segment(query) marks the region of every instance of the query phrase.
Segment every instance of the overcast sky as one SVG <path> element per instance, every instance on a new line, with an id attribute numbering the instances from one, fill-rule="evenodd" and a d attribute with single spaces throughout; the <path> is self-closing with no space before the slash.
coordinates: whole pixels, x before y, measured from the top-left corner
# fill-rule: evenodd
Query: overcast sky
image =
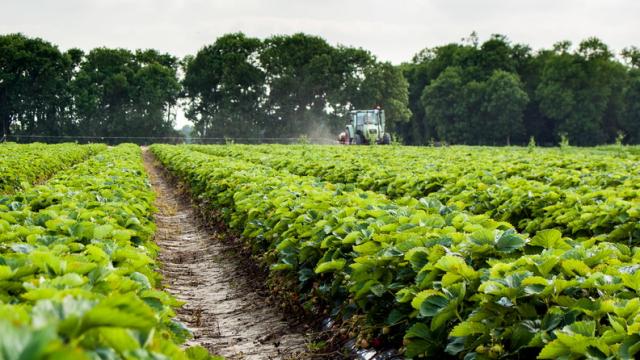
<path id="1" fill-rule="evenodd" d="M 63 50 L 76 46 L 85 50 L 100 46 L 135 48 L 155 48 L 181 57 L 188 54 L 194 54 L 203 46 L 211 43 L 222 34 L 240 31 L 252 36 L 263 38 L 275 34 L 287 34 L 303 32 L 322 36 L 331 43 L 365 48 L 380 58 L 397 64 L 408 60 L 421 49 L 458 41 L 475 30 L 482 41 L 494 33 L 504 34 L 513 42 L 529 44 L 534 49 L 547 48 L 559 40 L 572 40 L 574 44 L 590 36 L 598 36 L 617 53 L 623 48 L 630 45 L 640 46 L 640 0 L 453 0 L 330 0 L 316 1 L 296 0 L 62 0 L 0 0 L 0 33 L 21 32 L 27 35 L 41 37 L 58 45 Z"/>
<path id="2" fill-rule="evenodd" d="M 21 32 L 28 35 L 41 37 L 59 45 L 63 50 L 72 47 L 87 49 L 99 46 L 134 48 L 154 48 L 180 56 L 192 54 L 224 33 L 240 31 L 262 38 L 275 34 L 287 34 L 302 32 L 320 35 L 332 43 L 362 47 L 371 51 L 381 59 L 397 63 L 408 60 L 420 49 L 459 40 L 476 30 L 482 40 L 494 33 L 506 34 L 513 42 L 530 44 L 534 49 L 549 47 L 558 40 L 568 39 L 576 43 L 589 36 L 598 36 L 618 52 L 628 45 L 640 45 L 640 1 L 636 0 L 423 0 L 325 0 L 321 1 L 289 0 L 53 0 L 0 0 L 0 33 Z"/>

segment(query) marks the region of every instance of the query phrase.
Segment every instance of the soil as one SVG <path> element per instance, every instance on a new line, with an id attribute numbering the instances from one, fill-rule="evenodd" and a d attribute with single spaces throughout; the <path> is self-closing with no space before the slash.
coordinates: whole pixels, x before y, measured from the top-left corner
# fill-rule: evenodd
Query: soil
<path id="1" fill-rule="evenodd" d="M 202 345 L 213 353 L 232 359 L 306 359 L 306 339 L 300 327 L 292 326 L 278 306 L 268 298 L 263 279 L 247 266 L 247 260 L 237 244 L 225 238 L 226 234 L 204 225 L 198 216 L 198 211 L 190 202 L 187 195 L 180 191 L 170 176 L 158 163 L 148 150 L 144 148 L 144 163 L 157 197 L 155 205 L 158 209 L 155 219 L 157 227 L 155 239 L 160 248 L 159 261 L 166 289 L 185 304 L 177 310 L 177 318 L 193 332 L 194 336 L 186 345 Z"/>

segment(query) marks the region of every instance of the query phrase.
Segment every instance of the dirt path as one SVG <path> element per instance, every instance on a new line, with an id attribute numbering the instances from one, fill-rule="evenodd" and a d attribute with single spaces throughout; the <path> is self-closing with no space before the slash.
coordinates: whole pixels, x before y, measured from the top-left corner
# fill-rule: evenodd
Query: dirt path
<path id="1" fill-rule="evenodd" d="M 156 204 L 158 211 L 156 218 L 156 241 L 161 248 L 159 258 L 165 285 L 168 291 L 186 303 L 178 312 L 178 318 L 195 333 L 190 343 L 204 346 L 214 353 L 233 359 L 304 359 L 305 339 L 301 334 L 291 329 L 276 306 L 270 303 L 260 292 L 264 292 L 264 288 L 248 275 L 241 258 L 231 245 L 225 244 L 221 239 L 222 235 L 203 227 L 198 220 L 196 212 L 185 197 L 181 196 L 150 153 L 145 148 L 144 153 L 145 166 L 157 195 Z"/>

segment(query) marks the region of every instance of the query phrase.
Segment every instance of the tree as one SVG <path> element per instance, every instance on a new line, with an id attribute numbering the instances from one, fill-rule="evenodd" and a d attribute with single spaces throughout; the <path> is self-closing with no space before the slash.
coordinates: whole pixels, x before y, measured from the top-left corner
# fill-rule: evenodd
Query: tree
<path id="1" fill-rule="evenodd" d="M 628 80 L 623 93 L 624 109 L 621 122 L 621 130 L 626 136 L 627 142 L 636 144 L 640 143 L 640 71 L 635 70 L 630 72 Z"/>
<path id="2" fill-rule="evenodd" d="M 240 33 L 226 35 L 218 39 L 215 43 L 200 50 L 195 58 L 186 58 L 184 62 L 185 78 L 183 82 L 187 101 L 187 117 L 194 122 L 196 132 L 202 136 L 216 136 L 272 138 L 295 137 L 304 134 L 319 134 L 331 136 L 344 126 L 344 115 L 356 107 L 371 108 L 378 105 L 386 109 L 390 123 L 406 121 L 410 113 L 407 107 L 407 84 L 400 70 L 389 64 L 380 63 L 366 50 L 339 46 L 334 48 L 321 38 L 304 34 L 275 36 L 263 41 L 249 38 Z"/>
<path id="3" fill-rule="evenodd" d="M 364 78 L 360 85 L 360 90 L 353 96 L 353 104 L 355 108 L 366 109 L 371 109 L 379 106 L 384 109 L 387 121 L 387 131 L 394 131 L 396 127 L 408 121 L 411 116 L 411 112 L 408 107 L 408 82 L 404 77 L 400 68 L 394 66 L 387 62 L 382 63 L 373 63 L 364 70 Z"/>
<path id="4" fill-rule="evenodd" d="M 67 85 L 73 67 L 72 54 L 62 54 L 55 45 L 38 38 L 28 38 L 21 34 L 0 35 L 0 118 L 3 130 L 8 134 L 15 132 L 19 134 L 40 135 L 63 135 L 71 126 L 69 112 L 70 100 Z"/>
<path id="5" fill-rule="evenodd" d="M 296 137 L 312 129 L 328 125 L 327 114 L 328 101 L 333 96 L 343 79 L 339 71 L 336 71 L 335 60 L 339 57 L 339 52 L 328 44 L 325 40 L 319 37 L 299 33 L 289 36 L 275 36 L 265 40 L 263 49 L 259 56 L 260 62 L 266 73 L 266 84 L 269 90 L 266 106 L 269 122 L 266 130 L 270 137 Z"/>
<path id="6" fill-rule="evenodd" d="M 631 67 L 638 68 L 640 68 L 640 50 L 639 48 L 635 46 L 631 46 L 631 47 L 626 48 L 620 53 L 623 57 Z"/>
<path id="7" fill-rule="evenodd" d="M 436 136 L 435 131 L 431 123 L 428 122 L 426 118 L 423 105 L 420 100 L 424 89 L 429 80 L 426 74 L 429 68 L 428 64 L 423 63 L 405 63 L 399 66 L 407 82 L 408 90 L 408 107 L 411 112 L 411 117 L 407 122 L 396 126 L 396 130 L 400 133 L 406 143 L 411 144 L 425 144 L 431 138 Z"/>
<path id="8" fill-rule="evenodd" d="M 462 69 L 458 67 L 449 67 L 438 78 L 425 88 L 422 99 L 427 118 L 433 125 L 439 138 L 450 142 L 477 145 L 483 145 L 510 144 L 512 138 L 523 135 L 523 125 L 522 118 L 524 109 L 528 101 L 528 97 L 517 75 L 501 70 L 496 70 L 487 81 L 470 81 L 465 83 Z"/>
<path id="9" fill-rule="evenodd" d="M 569 41 L 560 41 L 549 48 L 534 52 L 526 45 L 511 43 L 504 35 L 495 34 L 481 44 L 475 32 L 460 42 L 421 50 L 410 62 L 397 66 L 382 62 L 365 49 L 330 45 L 322 38 L 305 34 L 274 36 L 262 41 L 239 33 L 225 35 L 179 62 L 174 56 L 153 50 L 95 49 L 86 54 L 77 48 L 62 52 L 52 43 L 18 34 L 0 35 L 0 123 L 5 131 L 20 135 L 58 136 L 62 135 L 119 136 L 174 136 L 178 134 L 173 128 L 178 101 L 184 101 L 187 118 L 194 123 L 194 136 L 242 138 L 296 137 L 302 134 L 333 137 L 343 126 L 350 109 L 381 107 L 386 110 L 389 131 L 396 132 L 409 144 L 425 144 L 433 138 L 464 144 L 524 144 L 531 135 L 541 144 L 556 144 L 560 134 L 566 133 L 573 144 L 590 145 L 614 141 L 619 132 L 625 132 L 627 142 L 640 142 L 638 113 L 640 52 L 635 45 L 621 50 L 622 62 L 616 59 L 607 45 L 597 38 L 589 38 L 574 46 Z M 179 70 L 184 71 L 184 81 L 178 82 Z"/>
<path id="10" fill-rule="evenodd" d="M 186 117 L 194 123 L 195 134 L 204 137 L 210 136 L 219 137 L 257 137 L 263 135 L 263 126 L 264 116 L 263 111 L 266 93 L 265 82 L 265 73 L 258 61 L 262 43 L 259 39 L 249 38 L 240 32 L 219 37 L 215 43 L 200 50 L 195 57 L 185 59 L 185 77 L 183 81 L 187 103 Z"/>
<path id="11" fill-rule="evenodd" d="M 467 103 L 464 96 L 465 92 L 461 68 L 457 67 L 449 67 L 434 81 L 425 88 L 421 100 L 425 110 L 425 114 L 435 129 L 440 140 L 456 143 L 464 143 L 468 138 L 466 134 L 470 124 L 467 109 Z"/>
<path id="12" fill-rule="evenodd" d="M 494 144 L 505 144 L 510 145 L 511 141 L 514 137 L 524 135 L 523 112 L 529 99 L 518 76 L 512 73 L 500 70 L 496 70 L 488 80 L 484 89 L 485 93 L 482 105 L 482 110 L 483 116 L 486 120 L 486 128 L 492 129 L 484 140 Z"/>
<path id="13" fill-rule="evenodd" d="M 145 134 L 153 134 L 157 136 L 171 136 L 175 133 L 173 129 L 176 114 L 172 109 L 177 103 L 181 88 L 177 80 L 176 63 L 163 65 L 161 60 L 162 55 L 158 54 L 158 58 L 150 57 L 148 53 L 144 53 L 137 56 L 138 60 L 144 59 L 134 76 L 133 81 L 135 85 L 132 95 L 132 112 L 128 123 L 138 123 L 132 128 L 140 130 L 136 136 L 145 136 Z"/>
<path id="14" fill-rule="evenodd" d="M 168 55 L 152 51 L 139 51 L 135 53 L 124 49 L 97 48 L 88 53 L 80 64 L 78 72 L 72 82 L 72 89 L 74 96 L 80 135 L 114 137 L 151 137 L 176 136 L 177 132 L 173 129 L 174 115 L 171 108 L 176 105 L 180 90 L 180 85 L 177 78 L 177 59 Z"/>
<path id="15" fill-rule="evenodd" d="M 555 124 L 554 129 L 554 134 L 566 133 L 571 141 L 579 145 L 592 145 L 610 140 L 613 135 L 611 130 L 616 128 L 617 118 L 617 111 L 611 107 L 615 106 L 621 87 L 619 83 L 621 68 L 612 59 L 612 55 L 607 46 L 598 39 L 591 38 L 582 42 L 574 53 L 569 53 L 567 45 L 557 46 L 556 53 L 548 57 L 543 67 L 539 85 L 536 91 L 536 96 L 540 102 L 540 110 L 546 116 L 554 120 Z"/>
<path id="16" fill-rule="evenodd" d="M 475 54 L 478 72 L 474 80 L 485 80 L 492 76 L 496 70 L 502 70 L 508 72 L 514 72 L 516 68 L 516 63 L 514 58 L 515 52 L 505 35 L 493 34 L 491 38 L 483 43 L 480 48 Z"/>
<path id="17" fill-rule="evenodd" d="M 414 57 L 412 63 L 402 65 L 403 72 L 408 81 L 409 93 L 409 107 L 413 114 L 408 124 L 401 127 L 404 136 L 413 144 L 426 143 L 429 138 L 435 138 L 444 136 L 433 127 L 440 121 L 430 119 L 421 100 L 426 86 L 430 85 L 449 68 L 454 67 L 458 68 L 457 72 L 461 82 L 461 90 L 467 98 L 463 99 L 457 99 L 453 106 L 469 109 L 467 113 L 468 119 L 462 122 L 479 125 L 484 121 L 480 113 L 485 89 L 485 82 L 498 70 L 511 73 L 521 69 L 527 69 L 531 60 L 530 48 L 524 45 L 512 45 L 504 35 L 492 35 L 490 39 L 479 45 L 476 33 L 472 33 L 469 39 L 462 44 L 449 44 L 431 49 L 424 49 Z M 459 134 L 456 141 L 463 141 L 467 143 L 491 143 L 495 142 L 491 134 L 482 135 L 486 127 L 466 129 L 469 134 Z"/>

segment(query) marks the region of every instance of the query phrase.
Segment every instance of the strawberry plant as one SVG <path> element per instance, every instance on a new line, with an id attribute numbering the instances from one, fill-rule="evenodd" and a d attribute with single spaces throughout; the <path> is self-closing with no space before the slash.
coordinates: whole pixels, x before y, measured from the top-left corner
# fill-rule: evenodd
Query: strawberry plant
<path id="1" fill-rule="evenodd" d="M 160 278 L 155 261 L 157 247 L 153 241 L 153 196 L 142 166 L 140 148 L 134 145 L 121 145 L 103 151 L 74 167 L 58 173 L 44 185 L 35 186 L 11 195 L 0 196 L 0 335 L 0 357 L 10 359 L 49 359 L 54 358 L 77 359 L 206 359 L 211 357 L 202 348 L 180 349 L 190 332 L 174 318 L 174 308 L 181 304 L 166 292 L 160 290 Z"/>
<path id="2" fill-rule="evenodd" d="M 240 231 L 261 263 L 271 269 L 271 278 L 286 278 L 283 283 L 296 284 L 296 293 L 307 309 L 314 310 L 319 298 L 330 307 L 332 316 L 357 323 L 359 344 L 384 344 L 402 347 L 406 357 L 452 357 L 470 359 L 511 358 L 634 358 L 640 348 L 637 332 L 639 324 L 640 257 L 633 243 L 600 236 L 573 238 L 556 229 L 542 229 L 532 237 L 518 232 L 507 222 L 493 219 L 486 214 L 473 214 L 433 197 L 391 199 L 380 193 L 363 190 L 353 184 L 325 182 L 314 176 L 301 176 L 243 159 L 256 155 L 242 153 L 254 147 L 221 147 L 217 156 L 189 150 L 185 147 L 154 145 L 152 150 L 165 166 L 189 185 L 194 195 L 219 212 L 230 225 Z"/>
<path id="3" fill-rule="evenodd" d="M 612 241 L 636 241 L 640 238 L 638 194 L 640 181 L 639 159 L 631 154 L 624 157 L 590 149 L 571 149 L 571 152 L 548 149 L 530 153 L 523 150 L 487 148 L 418 149 L 412 148 L 387 151 L 374 148 L 348 148 L 317 146 L 312 149 L 298 147 L 237 145 L 229 147 L 192 145 L 190 149 L 215 155 L 232 156 L 302 175 L 314 176 L 330 182 L 353 184 L 364 190 L 373 190 L 394 198 L 409 196 L 418 198 L 426 196 L 475 214 L 486 214 L 493 218 L 509 222 L 522 231 L 533 233 L 545 229 L 556 228 L 573 237 L 588 237 L 595 236 Z"/>
<path id="4" fill-rule="evenodd" d="M 47 179 L 58 172 L 84 160 L 90 156 L 104 150 L 106 146 L 101 144 L 79 145 L 70 143 L 49 145 L 39 143 L 23 144 L 8 143 L 0 145 L 0 194 L 11 193 Z"/>

